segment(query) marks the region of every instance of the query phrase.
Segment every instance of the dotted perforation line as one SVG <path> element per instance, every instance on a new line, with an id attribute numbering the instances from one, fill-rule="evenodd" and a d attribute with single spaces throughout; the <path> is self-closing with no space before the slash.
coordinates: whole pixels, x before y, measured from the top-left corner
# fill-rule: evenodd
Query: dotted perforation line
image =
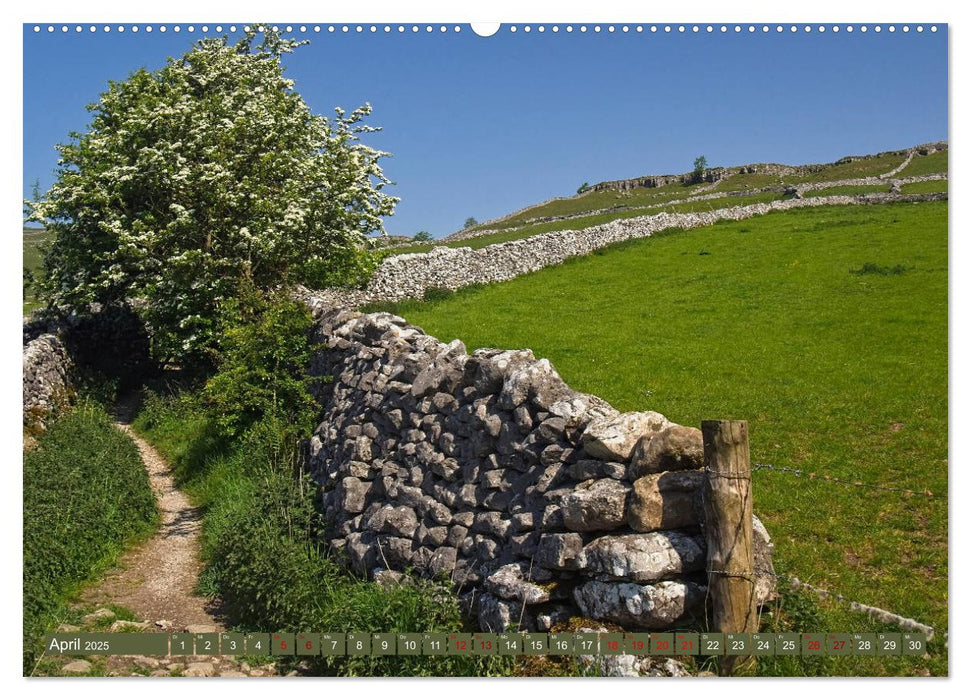
<path id="1" fill-rule="evenodd" d="M 750 34 L 789 33 L 883 33 L 938 32 L 938 26 L 910 25 L 786 25 L 593 25 L 512 25 L 500 28 L 510 33 L 572 33 L 678 33 L 685 34 L 746 33 Z M 212 28 L 217 32 L 235 33 L 242 28 L 249 29 L 248 25 L 71 25 L 49 25 L 32 25 L 34 33 L 110 33 L 167 32 L 208 33 Z M 459 25 L 374 25 L 313 25 L 302 24 L 298 25 L 272 25 L 273 30 L 289 33 L 382 33 L 386 34 L 423 33 L 460 33 L 464 29 Z"/>

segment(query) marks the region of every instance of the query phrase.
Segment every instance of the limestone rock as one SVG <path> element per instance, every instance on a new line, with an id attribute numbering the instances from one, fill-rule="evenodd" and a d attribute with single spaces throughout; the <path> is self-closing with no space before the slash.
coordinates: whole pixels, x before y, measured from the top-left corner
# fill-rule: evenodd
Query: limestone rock
<path id="1" fill-rule="evenodd" d="M 492 633 L 502 633 L 514 628 L 521 629 L 528 627 L 524 613 L 524 606 L 521 602 L 503 600 L 485 592 L 479 597 L 477 617 L 480 630 Z"/>
<path id="2" fill-rule="evenodd" d="M 526 579 L 530 574 L 528 565 L 519 563 L 502 566 L 485 579 L 485 587 L 487 591 L 502 599 L 520 601 L 526 604 L 546 603 L 551 599 L 549 591 Z"/>
<path id="3" fill-rule="evenodd" d="M 183 672 L 183 676 L 190 677 L 211 677 L 215 675 L 215 666 L 210 662 L 195 662 L 193 663 L 189 663 Z"/>
<path id="4" fill-rule="evenodd" d="M 753 558 L 754 568 L 757 573 L 755 584 L 755 596 L 758 605 L 762 605 L 776 597 L 776 581 L 772 559 L 774 547 L 768 532 L 761 520 L 753 515 Z"/>
<path id="5" fill-rule="evenodd" d="M 627 462 L 636 443 L 645 436 L 653 436 L 672 425 L 663 415 L 652 411 L 620 414 L 598 418 L 588 424 L 582 434 L 580 442 L 586 453 L 592 457 L 608 461 Z"/>
<path id="6" fill-rule="evenodd" d="M 534 560 L 535 564 L 548 569 L 557 569 L 574 570 L 580 568 L 577 562 L 577 558 L 580 554 L 584 544 L 583 539 L 578 533 L 546 533 L 540 536 Z"/>
<path id="7" fill-rule="evenodd" d="M 405 538 L 411 538 L 414 534 L 418 527 L 418 519 L 414 510 L 406 506 L 395 506 L 385 505 L 372 515 L 367 521 L 365 527 L 374 532 L 395 535 Z"/>
<path id="8" fill-rule="evenodd" d="M 504 381 L 499 400 L 500 405 L 507 410 L 511 410 L 528 402 L 535 407 L 545 410 L 557 401 L 571 397 L 575 393 L 565 383 L 547 359 L 542 359 L 511 372 Z"/>
<path id="9" fill-rule="evenodd" d="M 87 673 L 92 669 L 92 664 L 85 660 L 76 660 L 64 665 L 60 670 L 65 673 L 69 673 L 80 674 Z"/>
<path id="10" fill-rule="evenodd" d="M 695 428 L 677 425 L 673 425 L 657 434 L 645 435 L 639 439 L 632 452 L 628 475 L 631 481 L 645 475 L 667 471 L 700 469 L 703 465 L 703 442 L 701 430 Z"/>
<path id="11" fill-rule="evenodd" d="M 647 532 L 665 529 L 674 529 L 697 526 L 700 521 L 701 499 L 700 490 L 704 481 L 704 473 L 700 471 L 674 471 L 641 477 L 634 482 L 627 506 L 627 522 L 631 529 L 640 532 Z"/>
<path id="12" fill-rule="evenodd" d="M 600 479 L 585 486 L 581 485 L 562 500 L 563 522 L 568 529 L 579 532 L 606 531 L 615 529 L 624 524 L 626 512 L 626 499 L 631 488 L 614 479 Z"/>
<path id="13" fill-rule="evenodd" d="M 699 537 L 693 537 L 677 531 L 651 532 L 650 533 L 601 537 L 587 544 L 575 557 L 576 567 L 587 573 L 611 579 L 641 582 L 656 581 L 663 578 L 701 570 L 705 564 L 705 552 L 703 540 Z"/>
<path id="14" fill-rule="evenodd" d="M 626 582 L 607 582 L 591 580 L 574 589 L 574 599 L 583 614 L 593 619 L 611 621 L 626 627 L 638 627 L 657 630 L 669 628 L 686 615 L 692 612 L 703 602 L 706 589 L 692 582 L 664 581 L 644 585 Z"/>

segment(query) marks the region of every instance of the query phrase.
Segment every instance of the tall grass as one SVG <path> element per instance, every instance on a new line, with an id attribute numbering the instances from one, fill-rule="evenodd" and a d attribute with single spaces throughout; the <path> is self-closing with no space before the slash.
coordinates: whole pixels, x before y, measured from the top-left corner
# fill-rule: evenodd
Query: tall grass
<path id="1" fill-rule="evenodd" d="M 24 671 L 29 674 L 39 650 L 41 637 L 62 618 L 68 597 L 82 584 L 107 568 L 132 540 L 152 532 L 157 521 L 155 501 L 138 451 L 131 439 L 113 426 L 102 406 L 83 401 L 68 413 L 55 420 L 38 440 L 38 446 L 24 454 L 23 510 Z"/>

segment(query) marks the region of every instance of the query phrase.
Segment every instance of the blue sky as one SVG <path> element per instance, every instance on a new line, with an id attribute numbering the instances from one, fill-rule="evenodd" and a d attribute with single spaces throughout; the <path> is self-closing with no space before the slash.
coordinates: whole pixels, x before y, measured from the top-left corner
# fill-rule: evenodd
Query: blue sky
<path id="1" fill-rule="evenodd" d="M 705 155 L 710 166 L 766 161 L 791 163 L 828 162 L 845 155 L 895 149 L 947 138 L 947 27 L 933 33 L 789 33 L 599 33 L 509 32 L 507 27 L 490 38 L 476 37 L 465 24 L 461 33 L 307 33 L 311 42 L 287 58 L 287 73 L 313 110 L 328 115 L 336 105 L 351 109 L 367 101 L 375 107 L 370 123 L 385 130 L 368 138 L 370 144 L 394 155 L 382 163 L 401 202 L 386 226 L 390 233 L 411 234 L 424 229 L 438 237 L 457 230 L 469 215 L 484 220 L 554 196 L 571 195 L 582 182 L 690 170 L 695 156 Z M 85 105 L 95 101 L 109 80 L 120 80 L 139 67 L 155 68 L 189 49 L 202 32 L 131 33 L 47 32 L 24 26 L 24 197 L 38 178 L 43 189 L 52 183 L 56 159 L 55 144 L 89 123 Z"/>

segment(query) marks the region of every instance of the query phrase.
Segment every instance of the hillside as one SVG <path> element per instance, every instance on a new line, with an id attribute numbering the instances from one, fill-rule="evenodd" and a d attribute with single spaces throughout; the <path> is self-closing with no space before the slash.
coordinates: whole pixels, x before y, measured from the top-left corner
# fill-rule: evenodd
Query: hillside
<path id="1" fill-rule="evenodd" d="M 948 628 L 947 595 L 947 203 L 938 201 L 803 208 L 625 242 L 510 280 L 425 300 L 382 305 L 443 339 L 457 338 L 470 347 L 526 347 L 549 359 L 568 383 L 605 398 L 620 410 L 655 410 L 687 426 L 717 417 L 749 420 L 753 462 L 802 472 L 758 471 L 753 479 L 755 506 L 775 539 L 777 571 L 856 600 L 911 617 L 944 632 Z M 815 630 L 892 631 L 834 602 L 824 606 L 818 619 L 800 619 L 783 603 L 776 618 L 762 621 L 767 626 L 796 621 Z M 845 660 L 825 672 L 852 675 L 911 674 L 915 667 L 908 661 Z M 946 674 L 947 648 L 936 644 L 929 672 Z M 809 473 L 849 481 L 849 485 L 808 478 Z M 857 482 L 891 488 L 884 490 L 853 486 Z"/>
<path id="2" fill-rule="evenodd" d="M 902 150 L 859 156 L 848 156 L 830 164 L 789 165 L 760 163 L 707 169 L 705 182 L 693 183 L 690 173 L 675 175 L 650 175 L 595 184 L 583 194 L 549 200 L 457 232 L 432 243 L 403 245 L 386 250 L 385 255 L 425 252 L 436 246 L 476 248 L 553 231 L 581 229 L 617 220 L 662 212 L 682 212 L 705 211 L 796 197 L 827 196 L 840 194 L 857 195 L 895 191 L 945 192 L 948 166 L 948 144 L 933 143 Z"/>

